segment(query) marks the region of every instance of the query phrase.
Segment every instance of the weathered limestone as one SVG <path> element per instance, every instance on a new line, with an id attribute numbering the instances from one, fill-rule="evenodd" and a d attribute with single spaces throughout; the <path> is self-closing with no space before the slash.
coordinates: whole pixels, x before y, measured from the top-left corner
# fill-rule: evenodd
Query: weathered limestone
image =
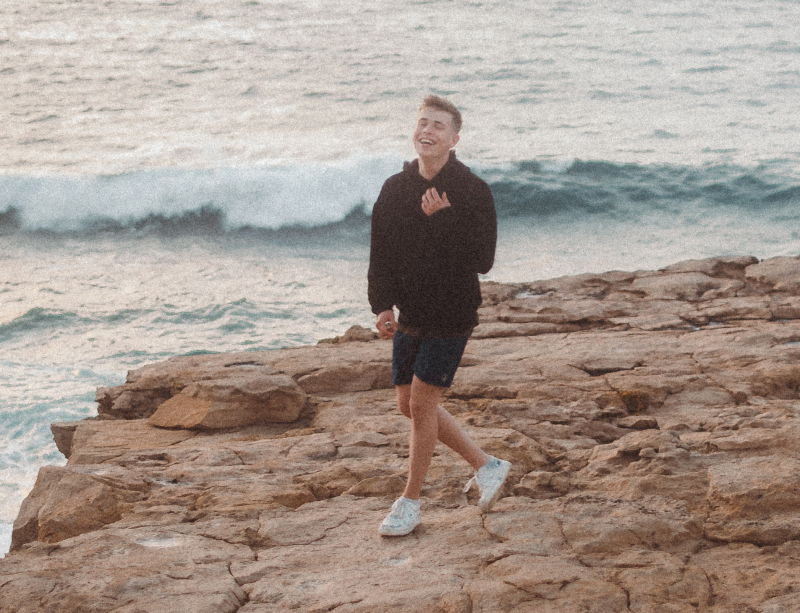
<path id="1" fill-rule="evenodd" d="M 207 380 L 190 384 L 161 404 L 149 420 L 152 425 L 165 428 L 196 428 L 219 429 L 240 427 L 267 422 L 292 422 L 297 419 L 306 401 L 306 394 L 289 375 L 271 375 L 231 378 L 220 380 Z"/>
<path id="2" fill-rule="evenodd" d="M 390 377 L 390 344 L 357 327 L 315 346 L 277 351 L 182 357 L 132 371 L 123 387 L 98 390 L 99 418 L 52 426 L 67 466 L 43 468 L 15 523 L 11 553 L 0 561 L 0 612 L 155 612 L 520 613 L 631 612 L 782 613 L 797 610 L 800 567 L 800 258 L 727 257 L 677 263 L 661 271 L 609 272 L 512 285 L 485 283 L 481 318 L 455 381 L 441 403 L 487 451 L 514 462 L 509 482 L 493 512 L 483 517 L 475 505 L 477 493 L 461 491 L 472 470 L 448 449 L 438 446 L 423 492 L 423 522 L 412 535 L 394 540 L 378 537 L 377 527 L 405 480 L 409 423 L 397 412 Z"/>
<path id="3" fill-rule="evenodd" d="M 133 503 L 143 498 L 143 494 L 150 489 L 147 483 L 113 466 L 92 469 L 64 470 L 50 466 L 41 468 L 33 494 L 25 500 L 15 523 L 12 545 L 14 549 L 27 542 L 36 541 L 53 543 L 97 529 L 120 520 Z"/>
<path id="4" fill-rule="evenodd" d="M 747 267 L 745 273 L 746 278 L 770 286 L 777 291 L 795 293 L 800 289 L 800 257 L 776 257 Z"/>
<path id="5" fill-rule="evenodd" d="M 758 545 L 779 545 L 789 541 L 800 540 L 800 461 L 781 456 L 743 458 L 709 468 L 709 480 L 708 503 L 711 511 L 706 524 L 706 533 L 709 538 L 729 542 L 748 542 Z"/>

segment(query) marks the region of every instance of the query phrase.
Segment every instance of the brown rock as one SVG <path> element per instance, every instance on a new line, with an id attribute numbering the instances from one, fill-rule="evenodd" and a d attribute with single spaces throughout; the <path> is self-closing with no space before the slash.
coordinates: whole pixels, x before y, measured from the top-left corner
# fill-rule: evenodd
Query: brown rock
<path id="1" fill-rule="evenodd" d="M 2 568 L 13 570 L 4 583 L 0 612 L 32 613 L 44 611 L 104 611 L 185 613 L 189 611 L 205 613 L 234 613 L 246 600 L 246 595 L 229 574 L 228 567 L 231 562 L 251 556 L 249 548 L 207 538 L 167 531 L 162 528 L 117 529 L 110 527 L 104 532 L 92 532 L 52 545 L 33 547 L 6 557 Z M 98 566 L 82 563 L 91 559 L 103 561 L 101 573 Z M 25 556 L 32 556 L 36 563 L 25 565 Z"/>
<path id="2" fill-rule="evenodd" d="M 389 438 L 378 432 L 368 432 L 354 432 L 344 433 L 336 437 L 338 444 L 342 446 L 382 447 L 389 444 Z"/>
<path id="3" fill-rule="evenodd" d="M 144 420 L 127 421 L 86 420 L 78 422 L 73 437 L 69 465 L 92 464 L 99 464 L 123 455 L 131 450 L 142 450 L 165 447 L 190 439 L 196 435 L 192 432 L 180 431 L 167 431 L 151 426 Z"/>
<path id="4" fill-rule="evenodd" d="M 358 325 L 354 325 L 347 330 L 344 335 L 335 337 L 330 339 L 323 339 L 318 342 L 321 343 L 328 343 L 333 344 L 351 342 L 367 342 L 378 338 L 378 334 L 373 330 L 368 329 Z"/>
<path id="5" fill-rule="evenodd" d="M 555 501 L 536 501 L 520 496 L 505 498 L 499 501 L 492 513 L 485 516 L 484 528 L 493 536 L 500 541 L 513 544 L 514 551 L 539 556 L 558 556 L 568 554 L 571 550 L 563 533 L 560 513 L 563 507 Z"/>
<path id="6" fill-rule="evenodd" d="M 663 270 L 590 274 L 523 284 L 485 284 L 482 321 L 443 405 L 487 452 L 513 461 L 512 471 L 491 514 L 479 513 L 476 492 L 462 493 L 473 469 L 444 445 L 437 446 L 423 491 L 422 523 L 408 538 L 380 538 L 375 530 L 405 482 L 410 422 L 398 412 L 389 377 L 391 344 L 355 328 L 333 343 L 275 351 L 182 357 L 132 371 L 123 386 L 98 390 L 100 419 L 53 426 L 68 466 L 43 468 L 14 525 L 13 551 L 0 561 L 0 613 L 39 611 L 273 613 L 288 611 L 463 613 L 687 612 L 792 611 L 800 578 L 800 447 L 800 298 L 794 257 L 759 262 L 748 257 L 680 262 Z M 294 380 L 310 396 L 293 423 L 264 422 L 262 413 L 249 425 L 189 430 L 156 428 L 147 421 L 160 405 L 183 405 L 207 416 L 214 401 L 242 416 L 245 396 L 275 377 Z"/>
<path id="7" fill-rule="evenodd" d="M 191 384 L 211 380 L 238 379 L 256 382 L 279 373 L 269 363 L 265 354 L 245 353 L 213 354 L 189 356 L 172 358 L 159 365 L 149 365 L 129 372 L 125 385 L 112 388 L 99 388 L 97 392 L 98 411 L 101 416 L 114 418 L 135 419 L 146 418 L 153 414 L 160 405 Z"/>
<path id="8" fill-rule="evenodd" d="M 716 297 L 733 295 L 745 284 L 738 280 L 714 278 L 699 272 L 677 272 L 661 275 L 636 279 L 631 286 L 634 291 L 644 291 L 651 299 L 662 300 L 674 300 L 693 301 L 698 300 L 708 293 Z"/>
<path id="9" fill-rule="evenodd" d="M 401 494 L 405 485 L 405 478 L 398 475 L 387 475 L 368 478 L 358 483 L 346 491 L 345 494 L 356 496 L 397 496 Z"/>
<path id="10" fill-rule="evenodd" d="M 78 422 L 61 422 L 51 424 L 51 431 L 58 450 L 68 459 L 70 458 L 73 437 L 78 425 Z"/>
<path id="11" fill-rule="evenodd" d="M 130 476 L 121 471 L 99 468 L 91 469 L 62 468 L 48 466 L 41 468 L 35 487 L 36 495 L 27 497 L 14 524 L 11 549 L 16 550 L 26 543 L 36 540 L 47 543 L 56 543 L 68 538 L 96 530 L 121 518 L 126 508 L 143 497 L 150 487 L 145 482 L 131 480 Z"/>
<path id="12" fill-rule="evenodd" d="M 267 422 L 291 422 L 297 419 L 306 401 L 306 395 L 288 375 L 270 375 L 260 378 L 232 378 L 221 380 L 208 380 L 188 385 L 181 392 L 160 405 L 157 410 L 147 421 L 152 425 L 164 428 L 184 428 L 220 429 L 246 426 Z"/>
<path id="13" fill-rule="evenodd" d="M 585 567 L 577 558 L 552 556 L 545 558 L 538 556 L 512 555 L 492 564 L 488 570 L 504 582 L 540 601 L 552 603 L 548 609 L 552 611 L 565 611 L 619 612 L 628 611 L 626 592 L 620 587 L 605 579 L 601 573 Z"/>
<path id="14" fill-rule="evenodd" d="M 375 389 L 387 389 L 392 387 L 391 380 L 391 364 L 383 363 L 366 363 L 364 364 L 347 364 L 324 367 L 310 374 L 301 377 L 297 380 L 303 390 L 310 394 L 319 393 L 334 393 L 364 391 Z"/>
<path id="15" fill-rule="evenodd" d="M 800 506 L 800 461 L 790 458 L 772 456 L 766 457 L 744 458 L 709 468 L 710 481 L 708 501 L 711 512 L 706 525 L 706 533 L 710 538 L 730 542 L 747 542 L 759 545 L 777 545 L 800 538 L 800 519 L 796 511 Z"/>
<path id="16" fill-rule="evenodd" d="M 658 421 L 654 417 L 644 416 L 632 415 L 630 416 L 624 417 L 617 420 L 617 425 L 624 428 L 629 428 L 639 430 L 659 429 Z"/>
<path id="17" fill-rule="evenodd" d="M 689 549 L 702 538 L 702 523 L 688 512 L 684 505 L 669 499 L 653 496 L 636 502 L 632 502 L 596 497 L 583 497 L 579 494 L 571 494 L 563 499 L 564 511 L 563 529 L 565 538 L 575 552 L 583 554 L 618 553 L 630 548 L 667 551 L 681 551 Z"/>
<path id="18" fill-rule="evenodd" d="M 666 450 L 677 448 L 685 449 L 687 445 L 680 440 L 674 433 L 657 430 L 645 430 L 643 431 L 630 433 L 612 443 L 595 446 L 589 458 L 589 463 L 585 471 L 594 475 L 602 475 L 612 473 L 638 459 L 643 449 Z"/>
<path id="19" fill-rule="evenodd" d="M 617 580 L 629 596 L 630 610 L 650 610 L 661 608 L 664 603 L 682 603 L 672 608 L 675 611 L 684 611 L 688 613 L 699 610 L 707 610 L 713 599 L 714 594 L 707 575 L 702 568 L 684 564 L 679 557 L 663 554 L 646 566 L 622 568 Z"/>
<path id="20" fill-rule="evenodd" d="M 745 275 L 745 270 L 747 267 L 758 263 L 757 257 L 749 256 L 735 256 L 731 257 L 717 257 L 700 260 L 686 260 L 666 267 L 662 270 L 669 273 L 686 272 L 695 272 L 702 273 L 711 277 L 725 277 L 737 279 L 742 279 Z"/>
<path id="21" fill-rule="evenodd" d="M 532 471 L 523 477 L 523 479 L 512 489 L 517 496 L 526 496 L 531 498 L 544 499 L 555 498 L 563 495 L 569 492 L 570 486 L 570 478 L 568 474 L 547 472 L 543 471 Z"/>
<path id="22" fill-rule="evenodd" d="M 751 279 L 760 283 L 770 285 L 776 291 L 797 293 L 800 289 L 800 260 L 796 257 L 775 257 L 747 267 L 745 273 L 747 279 Z"/>
<path id="23" fill-rule="evenodd" d="M 744 611 L 756 601 L 763 612 L 778 613 L 782 610 L 789 611 L 796 607 L 796 601 L 786 596 L 796 596 L 795 586 L 800 579 L 800 565 L 796 565 L 796 560 L 781 553 L 780 549 L 771 551 L 745 543 L 733 543 L 719 547 L 714 547 L 699 553 L 693 559 L 693 563 L 705 570 L 714 598 L 714 609 L 721 611 Z"/>

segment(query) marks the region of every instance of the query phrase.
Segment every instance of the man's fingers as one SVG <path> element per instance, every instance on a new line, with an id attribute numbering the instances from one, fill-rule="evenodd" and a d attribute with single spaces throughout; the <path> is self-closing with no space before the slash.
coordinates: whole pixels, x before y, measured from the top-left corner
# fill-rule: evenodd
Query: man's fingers
<path id="1" fill-rule="evenodd" d="M 378 315 L 376 322 L 376 326 L 381 337 L 391 337 L 394 335 L 396 323 L 394 319 L 394 313 L 386 311 Z"/>
<path id="2" fill-rule="evenodd" d="M 447 197 L 446 192 L 443 192 L 442 196 L 440 197 L 435 187 L 430 187 L 423 195 L 421 205 L 424 212 L 429 216 L 438 211 L 451 205 Z"/>
<path id="3" fill-rule="evenodd" d="M 435 204 L 439 197 L 439 196 L 435 188 L 429 188 L 423 195 L 422 199 L 424 204 Z"/>

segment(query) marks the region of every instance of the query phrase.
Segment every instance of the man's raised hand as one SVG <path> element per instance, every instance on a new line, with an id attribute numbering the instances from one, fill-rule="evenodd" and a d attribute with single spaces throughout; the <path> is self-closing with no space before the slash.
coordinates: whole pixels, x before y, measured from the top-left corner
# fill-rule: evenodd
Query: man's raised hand
<path id="1" fill-rule="evenodd" d="M 451 205 L 444 191 L 440 197 L 435 187 L 431 187 L 423 194 L 422 198 L 421 207 L 426 215 L 430 216 L 442 209 L 452 206 Z"/>

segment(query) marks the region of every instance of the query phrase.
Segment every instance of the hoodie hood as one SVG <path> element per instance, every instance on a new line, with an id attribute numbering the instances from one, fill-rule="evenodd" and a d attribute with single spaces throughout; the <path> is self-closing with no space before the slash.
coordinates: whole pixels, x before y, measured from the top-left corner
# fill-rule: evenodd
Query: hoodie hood
<path id="1" fill-rule="evenodd" d="M 422 176 L 419 171 L 419 159 L 417 158 L 410 162 L 406 161 L 403 164 L 403 170 L 402 174 L 411 179 L 418 180 L 427 184 L 433 184 L 443 177 L 448 176 L 452 173 L 457 171 L 456 169 L 460 166 L 467 170 L 469 169 L 457 160 L 455 151 L 450 150 L 448 162 L 445 165 L 433 179 L 429 181 Z"/>

